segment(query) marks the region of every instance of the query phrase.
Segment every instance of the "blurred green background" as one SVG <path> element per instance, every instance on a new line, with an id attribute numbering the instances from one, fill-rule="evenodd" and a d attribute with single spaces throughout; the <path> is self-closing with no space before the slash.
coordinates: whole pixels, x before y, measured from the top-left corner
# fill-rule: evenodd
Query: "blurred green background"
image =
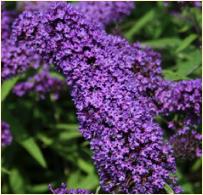
<path id="1" fill-rule="evenodd" d="M 59 186 L 61 182 L 67 182 L 69 188 L 83 188 L 91 190 L 94 193 L 98 191 L 99 183 L 95 168 L 91 159 L 91 153 L 88 142 L 83 139 L 79 133 L 75 111 L 68 88 L 61 96 L 59 100 L 55 101 L 48 95 L 45 100 L 39 100 L 34 94 L 21 98 L 16 97 L 12 92 L 12 88 L 20 81 L 30 76 L 34 72 L 28 72 L 22 75 L 4 82 L 1 87 L 2 113 L 2 119 L 10 124 L 14 140 L 10 146 L 2 149 L 1 174 L 2 172 L 2 193 L 48 193 L 48 183 Z M 108 27 L 108 31 L 125 37 L 131 42 L 139 41 L 141 43 L 151 47 L 160 52 L 162 56 L 162 64 L 164 77 L 169 80 L 183 80 L 197 78 L 201 77 L 201 68 L 202 18 L 201 8 L 197 8 L 189 4 L 181 7 L 177 2 L 171 2 L 167 5 L 162 2 L 136 2 L 136 7 L 130 16 L 121 22 Z M 190 161 L 178 162 L 178 168 L 177 173 L 180 185 L 184 188 L 184 193 L 201 193 L 201 159 Z M 53 70 L 53 75 L 62 79 L 64 79 L 57 73 Z"/>

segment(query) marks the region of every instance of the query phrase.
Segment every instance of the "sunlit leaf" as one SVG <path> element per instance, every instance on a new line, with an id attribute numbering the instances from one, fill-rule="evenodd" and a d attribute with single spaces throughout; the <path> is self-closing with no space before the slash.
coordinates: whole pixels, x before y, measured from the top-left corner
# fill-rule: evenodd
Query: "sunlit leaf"
<path id="1" fill-rule="evenodd" d="M 40 184 L 28 187 L 31 188 L 29 190 L 33 193 L 40 193 L 48 190 L 48 184 L 46 183 L 44 184 Z"/>
<path id="2" fill-rule="evenodd" d="M 177 47 L 180 43 L 182 41 L 178 38 L 174 37 L 171 37 L 167 38 L 162 38 L 153 40 L 143 41 L 142 44 L 148 46 L 155 48 L 159 48 L 159 49 L 163 48 L 172 47 Z"/>
<path id="3" fill-rule="evenodd" d="M 81 177 L 80 171 L 76 171 L 70 174 L 67 182 L 68 188 L 78 188 L 79 186 L 79 180 Z"/>
<path id="4" fill-rule="evenodd" d="M 82 169 L 80 170 L 82 170 L 87 173 L 92 173 L 94 171 L 93 164 L 89 163 L 84 160 L 80 158 L 79 160 L 78 158 L 78 167 Z"/>
<path id="5" fill-rule="evenodd" d="M 196 160 L 191 169 L 193 172 L 194 172 L 200 169 L 202 165 L 202 159 L 200 158 Z"/>
<path id="6" fill-rule="evenodd" d="M 62 76 L 63 75 L 57 72 L 52 72 L 54 71 L 50 72 L 50 75 L 53 77 L 57 78 L 61 80 L 64 80 L 64 77 Z"/>
<path id="7" fill-rule="evenodd" d="M 176 74 L 185 77 L 187 76 L 197 69 L 201 64 L 201 54 L 199 50 L 195 50 L 194 52 L 190 52 L 189 56 L 185 57 L 188 59 L 184 60 L 180 60 L 176 66 Z"/>
<path id="8" fill-rule="evenodd" d="M 72 130 L 71 132 L 67 130 L 66 132 L 63 132 L 59 134 L 59 139 L 63 141 L 65 141 L 76 138 L 82 137 L 82 136 L 79 131 L 75 130 L 74 133 Z"/>
<path id="9" fill-rule="evenodd" d="M 2 174 L 3 173 L 8 174 L 8 176 L 11 172 L 10 171 L 3 167 L 1 167 Z"/>
<path id="10" fill-rule="evenodd" d="M 163 70 L 164 78 L 167 80 L 174 80 L 174 81 L 178 80 L 187 79 L 187 77 L 185 77 L 185 76 L 171 70 L 167 70 L 169 69 L 165 70 L 167 69 Z"/>
<path id="11" fill-rule="evenodd" d="M 90 174 L 86 177 L 81 180 L 80 183 L 80 188 L 89 189 L 87 190 L 95 189 L 99 184 L 98 176 L 96 174 L 92 173 L 93 174 Z"/>
<path id="12" fill-rule="evenodd" d="M 4 100 L 8 95 L 9 94 L 16 83 L 18 81 L 19 77 L 14 77 L 12 78 L 11 78 L 7 80 L 4 81 L 1 87 L 1 101 L 5 101 Z"/>
<path id="13" fill-rule="evenodd" d="M 78 125 L 76 124 L 58 124 L 54 127 L 58 129 L 72 130 L 78 130 Z"/>
<path id="14" fill-rule="evenodd" d="M 13 193 L 24 193 L 24 189 L 25 185 L 24 182 L 23 177 L 20 173 L 19 170 L 15 169 L 14 169 L 12 170 L 11 171 L 11 172 L 9 176 L 9 182 L 12 189 Z"/>
<path id="15" fill-rule="evenodd" d="M 23 146 L 32 157 L 43 167 L 46 168 L 47 166 L 45 159 L 41 151 L 41 150 L 38 145 L 34 139 L 30 137 L 31 138 L 28 138 L 19 142 L 19 144 Z"/>
<path id="16" fill-rule="evenodd" d="M 53 139 L 50 138 L 44 134 L 41 133 L 40 132 L 37 136 L 38 139 L 44 143 L 42 144 L 45 144 L 47 146 L 51 145 L 53 143 Z"/>
<path id="17" fill-rule="evenodd" d="M 184 39 L 180 45 L 176 50 L 177 53 L 180 52 L 189 46 L 197 37 L 197 35 L 196 34 L 192 34 L 190 35 Z"/>
<path id="18" fill-rule="evenodd" d="M 99 192 L 101 188 L 99 185 L 96 190 L 95 194 L 99 194 Z"/>
<path id="19" fill-rule="evenodd" d="M 131 29 L 126 33 L 125 32 L 125 37 L 130 40 L 132 40 L 133 36 L 139 31 L 143 28 L 151 21 L 154 19 L 155 14 L 155 10 L 151 10 L 149 11 L 142 17 L 138 20 L 136 21 L 135 22 Z"/>
<path id="20" fill-rule="evenodd" d="M 166 185 L 165 183 L 164 188 L 168 194 L 174 194 L 174 192 L 171 187 L 167 184 Z"/>

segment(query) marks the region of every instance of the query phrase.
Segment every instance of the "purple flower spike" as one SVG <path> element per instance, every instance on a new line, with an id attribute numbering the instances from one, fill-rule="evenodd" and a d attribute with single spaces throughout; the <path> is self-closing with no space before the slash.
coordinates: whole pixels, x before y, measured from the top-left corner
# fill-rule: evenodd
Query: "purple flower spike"
<path id="1" fill-rule="evenodd" d="M 131 1 L 115 2 L 108 1 L 98 2 L 94 1 L 90 2 L 91 1 L 87 2 L 81 2 L 74 4 L 74 7 L 81 13 L 89 20 L 94 23 L 102 26 L 103 28 L 109 24 L 113 22 L 117 22 L 119 21 L 124 17 L 130 14 L 130 12 L 134 9 L 135 5 L 135 2 Z"/>
<path id="2" fill-rule="evenodd" d="M 65 82 L 57 78 L 51 77 L 51 76 L 47 70 L 45 70 L 37 74 L 33 77 L 29 78 L 28 81 L 23 82 L 19 83 L 14 87 L 13 91 L 17 96 L 21 97 L 25 95 L 30 93 L 34 93 L 38 95 L 40 99 L 42 99 L 44 98 L 46 94 L 51 93 L 54 99 L 58 99 L 60 91 L 63 91 L 65 87 Z"/>
<path id="3" fill-rule="evenodd" d="M 88 190 L 82 189 L 67 189 L 67 185 L 64 183 L 62 183 L 60 187 L 55 189 L 54 190 L 51 184 L 49 184 L 49 190 L 54 194 L 91 194 Z"/>
<path id="4" fill-rule="evenodd" d="M 201 149 L 201 145 L 202 135 L 193 130 L 185 129 L 181 129 L 183 130 L 179 130 L 176 134 L 171 137 L 169 141 L 173 147 L 174 149 L 175 154 L 177 158 L 181 158 L 183 159 L 187 158 L 188 159 L 192 159 L 196 157 L 201 157 L 202 153 Z"/>
<path id="5" fill-rule="evenodd" d="M 10 129 L 10 128 L 9 124 L 3 121 L 1 121 L 1 145 L 4 146 L 10 145 L 13 139 L 12 136 Z"/>
<path id="6" fill-rule="evenodd" d="M 201 116 L 201 112 L 202 96 L 201 98 L 202 90 L 202 83 L 201 79 L 198 79 L 194 80 L 176 82 L 166 82 L 156 91 L 155 98 L 161 109 L 161 113 L 178 112 L 182 111 L 187 113 L 191 112 L 195 114 L 195 115 L 199 117 Z"/>
<path id="7" fill-rule="evenodd" d="M 15 23 L 14 36 L 18 43 L 24 40 L 34 48 L 47 59 L 51 60 L 63 72 L 72 91 L 72 96 L 77 109 L 77 113 L 80 124 L 80 130 L 84 137 L 90 141 L 91 148 L 93 151 L 93 158 L 99 174 L 101 187 L 105 192 L 122 193 L 157 193 L 161 191 L 165 183 L 171 181 L 171 185 L 176 185 L 172 181 L 170 174 L 175 172 L 175 160 L 173 156 L 171 147 L 164 142 L 162 129 L 152 120 L 156 114 L 156 107 L 153 103 L 149 90 L 160 78 L 160 60 L 157 54 L 147 49 L 129 45 L 128 42 L 121 38 L 116 36 L 107 35 L 106 32 L 95 26 L 87 20 L 69 5 L 65 3 L 54 3 L 49 9 L 42 12 L 24 12 Z M 149 68 L 156 67 L 153 74 L 149 74 Z M 156 86 L 151 88 L 155 91 Z"/>

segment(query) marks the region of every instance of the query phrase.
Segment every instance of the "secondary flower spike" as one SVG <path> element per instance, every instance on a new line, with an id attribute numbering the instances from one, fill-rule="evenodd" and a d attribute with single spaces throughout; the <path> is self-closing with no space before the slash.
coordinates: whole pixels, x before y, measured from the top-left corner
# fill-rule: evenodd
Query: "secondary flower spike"
<path id="1" fill-rule="evenodd" d="M 202 156 L 201 145 L 202 135 L 196 131 L 186 128 L 181 130 L 180 130 L 170 138 L 169 143 L 173 146 L 176 157 L 179 158 L 186 159 L 184 158 L 191 159 Z"/>
<path id="2" fill-rule="evenodd" d="M 179 112 L 192 113 L 196 115 L 196 116 L 200 118 L 201 117 L 201 113 L 202 97 L 201 98 L 202 90 L 202 83 L 201 79 L 198 79 L 194 80 L 176 82 L 166 82 L 162 84 L 156 92 L 155 95 L 155 99 L 157 102 L 160 108 L 160 112 L 164 114 L 170 113 L 173 112 Z"/>
<path id="3" fill-rule="evenodd" d="M 4 146 L 10 145 L 13 139 L 10 129 L 10 125 L 7 123 L 3 121 L 1 121 L 1 145 Z"/>
<path id="4" fill-rule="evenodd" d="M 45 70 L 41 72 L 28 79 L 28 81 L 26 81 L 19 83 L 14 87 L 13 91 L 17 96 L 21 97 L 25 95 L 30 93 L 34 93 L 38 95 L 40 99 L 44 99 L 46 95 L 46 94 L 50 93 L 54 99 L 58 99 L 60 91 L 64 90 L 65 86 L 65 82 L 57 78 L 52 77 L 48 72 L 49 71 Z"/>
<path id="5" fill-rule="evenodd" d="M 6 8 L 2 8 L 1 13 L 1 28 L 2 26 L 1 31 L 1 40 L 4 41 L 8 39 L 9 39 L 11 31 L 11 26 L 13 22 L 16 17 L 17 14 L 13 11 L 8 11 L 4 9 Z"/>
<path id="6" fill-rule="evenodd" d="M 2 64 L 1 69 L 1 79 L 4 80 L 16 75 L 25 71 L 29 68 L 31 67 L 35 68 L 39 67 L 39 66 L 41 62 L 41 58 L 38 54 L 34 53 L 32 49 L 25 43 L 19 43 L 17 48 L 16 46 L 13 42 L 10 37 L 11 33 L 12 25 L 15 20 L 18 16 L 18 14 L 13 11 L 7 11 L 4 7 L 1 11 L 2 16 L 1 19 L 2 32 L 1 59 Z"/>
<path id="7" fill-rule="evenodd" d="M 118 2 L 108 1 L 103 1 L 98 2 L 94 1 L 85 1 L 87 2 L 81 2 L 74 4 L 73 4 L 76 9 L 88 19 L 93 22 L 99 25 L 104 28 L 106 26 L 111 23 L 120 21 L 121 20 L 126 16 L 128 16 L 135 7 L 135 2 L 131 1 L 123 1 Z"/>
<path id="8" fill-rule="evenodd" d="M 49 184 L 49 190 L 54 194 L 91 194 L 88 190 L 84 189 L 67 189 L 67 187 L 65 183 L 62 183 L 60 187 L 55 189 L 54 190 L 51 184 Z"/>

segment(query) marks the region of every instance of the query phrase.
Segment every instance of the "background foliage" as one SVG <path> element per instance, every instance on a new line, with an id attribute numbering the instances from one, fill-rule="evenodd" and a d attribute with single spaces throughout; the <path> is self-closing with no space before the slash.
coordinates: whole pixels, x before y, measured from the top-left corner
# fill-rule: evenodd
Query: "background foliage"
<path id="1" fill-rule="evenodd" d="M 14 140 L 10 146 L 2 149 L 2 193 L 48 193 L 47 185 L 50 183 L 57 187 L 62 182 L 67 182 L 69 188 L 83 188 L 88 189 L 95 193 L 99 185 L 97 175 L 91 157 L 91 153 L 88 142 L 83 139 L 79 133 L 75 111 L 68 89 L 62 94 L 59 100 L 53 100 L 49 94 L 45 100 L 39 100 L 35 94 L 29 95 L 22 98 L 18 98 L 12 93 L 12 89 L 19 81 L 29 77 L 34 72 L 28 72 L 23 75 L 11 79 L 3 83 L 1 88 L 2 114 L 2 119 L 6 121 L 10 124 Z M 192 6 L 186 6 L 180 7 L 174 2 L 167 5 L 162 2 L 136 2 L 136 8 L 130 16 L 120 23 L 109 26 L 108 31 L 125 37 L 132 42 L 138 41 L 153 48 L 161 53 L 164 78 L 171 80 L 183 80 L 201 77 L 201 25 L 202 21 L 200 8 L 196 8 Z M 184 193 L 201 193 L 201 159 L 198 160 L 178 162 L 178 168 L 177 173 L 180 183 L 184 190 Z M 64 78 L 53 70 L 53 75 L 62 79 Z"/>

